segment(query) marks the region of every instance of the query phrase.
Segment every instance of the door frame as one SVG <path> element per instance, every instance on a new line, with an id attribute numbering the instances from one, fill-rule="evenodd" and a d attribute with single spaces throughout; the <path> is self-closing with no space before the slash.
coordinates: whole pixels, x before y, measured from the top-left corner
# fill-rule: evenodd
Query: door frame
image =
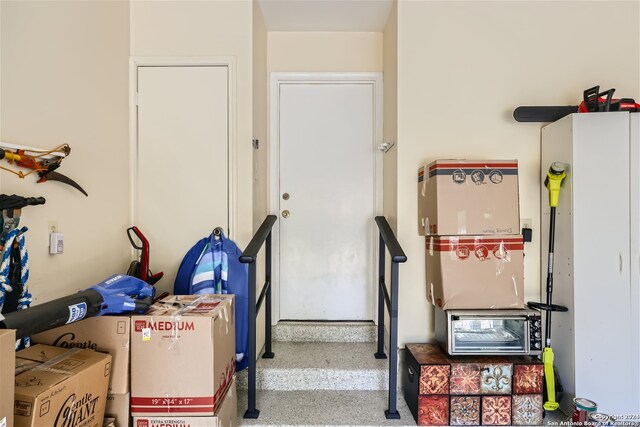
<path id="1" fill-rule="evenodd" d="M 228 219 L 228 237 L 232 239 L 236 238 L 238 220 L 237 197 L 236 111 L 236 57 L 225 56 L 215 57 L 152 57 L 132 56 L 129 60 L 129 148 L 130 168 L 130 199 L 131 209 L 130 213 L 132 224 L 136 224 L 139 220 L 137 207 L 138 177 L 138 120 L 137 107 L 138 67 L 183 67 L 206 66 L 227 67 L 227 122 L 228 133 L 227 138 L 228 207 L 227 215 Z"/>
<path id="2" fill-rule="evenodd" d="M 383 142 L 383 72 L 271 72 L 270 77 L 269 112 L 270 116 L 269 143 L 269 211 L 280 219 L 279 204 L 280 189 L 279 184 L 280 167 L 279 150 L 279 98 L 280 86 L 284 84 L 372 84 L 374 92 L 374 140 L 371 148 L 374 153 L 374 166 L 373 175 L 374 188 L 371 189 L 374 196 L 374 215 L 382 215 L 383 210 L 382 197 L 382 183 L 383 163 L 382 152 L 378 150 L 379 144 Z M 273 298 L 272 321 L 275 325 L 280 319 L 280 243 L 279 239 L 280 221 L 275 222 L 272 232 L 272 284 Z M 373 296 L 370 309 L 372 320 L 377 323 L 376 312 L 378 293 L 376 254 L 378 253 L 378 234 L 372 216 L 370 232 L 373 244 L 371 249 L 372 271 L 371 270 Z"/>

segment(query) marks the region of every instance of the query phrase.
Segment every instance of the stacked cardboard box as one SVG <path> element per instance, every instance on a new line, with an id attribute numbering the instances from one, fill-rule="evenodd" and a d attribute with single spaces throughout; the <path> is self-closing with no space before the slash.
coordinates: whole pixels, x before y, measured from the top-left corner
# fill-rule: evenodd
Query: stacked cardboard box
<path id="1" fill-rule="evenodd" d="M 0 330 L 0 426 L 13 426 L 14 387 L 15 355 L 15 350 L 16 336 L 14 330 Z"/>
<path id="2" fill-rule="evenodd" d="M 447 355 L 437 344 L 407 344 L 403 373 L 403 390 L 405 399 L 418 425 L 438 426 L 443 425 L 513 425 L 517 426 L 534 425 L 542 425 L 543 410 L 542 406 L 543 366 L 539 360 L 530 357 L 464 356 L 454 357 Z"/>
<path id="3" fill-rule="evenodd" d="M 131 321 L 130 316 L 100 316 L 86 319 L 32 336 L 32 342 L 51 345 L 69 349 L 74 348 L 91 349 L 109 353 L 112 357 L 112 366 L 105 412 L 110 417 L 115 418 L 115 427 L 128 427 L 130 423 L 129 405 L 130 393 L 129 381 L 130 351 L 130 327 Z"/>
<path id="4" fill-rule="evenodd" d="M 235 427 L 237 424 L 237 405 L 236 382 L 234 377 L 224 398 L 212 417 L 173 416 L 168 416 L 138 417 L 134 418 L 134 427 Z"/>
<path id="5" fill-rule="evenodd" d="M 179 423 L 186 417 L 203 417 L 198 419 L 206 424 L 221 415 L 218 411 L 226 400 L 235 406 L 236 393 L 227 394 L 232 385 L 235 372 L 235 319 L 233 295 L 192 295 L 188 296 L 169 296 L 157 303 L 144 315 L 132 316 L 131 349 L 131 414 L 144 425 L 143 416 L 151 425 L 151 417 L 161 417 L 165 424 L 172 422 Z"/>
<path id="6" fill-rule="evenodd" d="M 14 427 L 66 426 L 83 427 L 102 427 L 112 361 L 111 355 L 85 349 L 68 349 L 38 344 L 16 353 L 14 420 Z"/>
<path id="7" fill-rule="evenodd" d="M 494 160 L 484 161 L 462 160 L 437 160 L 427 166 L 421 167 L 418 172 L 418 232 L 425 237 L 427 286 L 428 297 L 432 304 L 443 309 L 461 309 L 524 308 L 523 257 L 523 243 L 519 225 L 518 170 L 517 161 Z"/>

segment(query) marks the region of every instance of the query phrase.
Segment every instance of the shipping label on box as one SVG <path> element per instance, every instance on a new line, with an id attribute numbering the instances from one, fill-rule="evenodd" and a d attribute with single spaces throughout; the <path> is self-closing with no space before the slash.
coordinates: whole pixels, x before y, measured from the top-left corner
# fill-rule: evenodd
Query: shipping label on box
<path id="1" fill-rule="evenodd" d="M 14 387 L 15 353 L 16 339 L 16 335 L 14 330 L 0 330 L 0 427 L 3 421 L 6 426 L 13 426 Z"/>
<path id="2" fill-rule="evenodd" d="M 37 334 L 31 337 L 32 342 L 67 348 L 84 348 L 110 353 L 113 359 L 112 372 L 109 387 L 109 394 L 124 394 L 129 392 L 130 334 L 130 316 L 99 316 L 90 318 Z"/>
<path id="3" fill-rule="evenodd" d="M 443 309 L 509 309 L 524 308 L 523 247 L 523 236 L 497 236 L 433 236 L 425 238 L 426 248 L 426 269 L 428 297 L 432 304 Z"/>
<path id="4" fill-rule="evenodd" d="M 236 382 L 234 378 L 226 393 L 224 399 L 216 411 L 214 416 L 208 417 L 172 416 L 140 417 L 134 418 L 134 427 L 237 427 L 237 401 Z"/>
<path id="5" fill-rule="evenodd" d="M 418 169 L 418 227 L 420 235 L 474 235 L 519 234 L 518 164 L 516 160 L 438 160 Z"/>
<path id="6" fill-rule="evenodd" d="M 131 365 L 131 416 L 150 416 L 162 414 L 212 416 L 222 400 L 235 372 L 235 319 L 233 295 L 192 295 L 188 296 L 170 296 L 155 304 L 145 316 L 132 316 Z"/>
<path id="7" fill-rule="evenodd" d="M 15 377 L 15 401 L 14 405 L 15 427 L 39 427 L 43 426 L 62 427 L 70 426 L 77 427 L 102 427 L 111 365 L 111 355 L 84 349 L 67 349 L 39 344 L 20 351 L 16 355 L 20 360 L 35 362 L 36 366 L 25 370 L 26 364 L 21 362 L 23 368 Z"/>

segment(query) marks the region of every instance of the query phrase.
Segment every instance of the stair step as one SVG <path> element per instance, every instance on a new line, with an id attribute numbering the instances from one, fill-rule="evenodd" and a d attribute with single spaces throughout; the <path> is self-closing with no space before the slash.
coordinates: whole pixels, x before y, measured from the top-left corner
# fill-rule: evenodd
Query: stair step
<path id="1" fill-rule="evenodd" d="M 257 390 L 388 390 L 388 375 L 389 363 L 388 359 L 375 359 L 376 343 L 308 342 L 274 342 L 272 349 L 275 355 L 274 359 L 259 359 L 257 363 L 256 386 Z M 238 388 L 247 389 L 247 370 L 238 373 Z"/>
<path id="2" fill-rule="evenodd" d="M 274 341 L 291 342 L 376 342 L 377 336 L 377 330 L 374 322 L 305 322 L 281 321 L 272 328 Z"/>
<path id="3" fill-rule="evenodd" d="M 294 391 L 261 391 L 257 393 L 256 402 L 256 407 L 260 412 L 259 418 L 254 420 L 242 418 L 247 408 L 247 390 L 239 390 L 238 395 L 238 426 L 277 426 L 281 427 L 294 426 L 337 426 L 341 425 L 358 426 L 415 426 L 416 424 L 406 404 L 400 394 L 397 400 L 397 409 L 402 419 L 394 420 L 387 420 L 383 412 L 388 409 L 388 393 L 384 391 L 336 391 L 316 390 Z"/>

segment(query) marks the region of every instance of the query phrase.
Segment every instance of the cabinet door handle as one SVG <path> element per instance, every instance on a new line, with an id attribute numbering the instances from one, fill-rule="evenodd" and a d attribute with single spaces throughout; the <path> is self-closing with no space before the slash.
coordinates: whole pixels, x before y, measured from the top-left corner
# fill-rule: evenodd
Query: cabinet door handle
<path id="1" fill-rule="evenodd" d="M 619 270 L 620 274 L 622 274 L 623 268 L 623 260 L 622 253 L 619 252 Z"/>

